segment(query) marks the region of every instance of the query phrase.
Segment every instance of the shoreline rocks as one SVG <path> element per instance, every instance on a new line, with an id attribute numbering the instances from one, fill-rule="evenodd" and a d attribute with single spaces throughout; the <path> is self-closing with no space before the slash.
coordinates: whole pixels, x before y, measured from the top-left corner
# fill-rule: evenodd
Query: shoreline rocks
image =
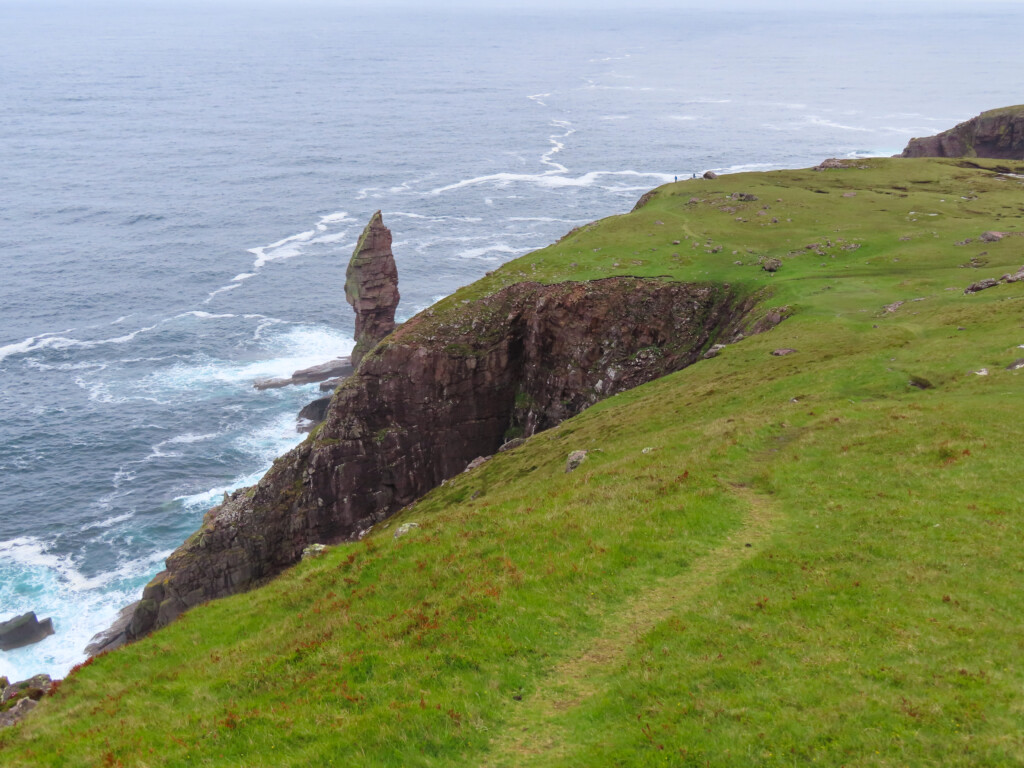
<path id="1" fill-rule="evenodd" d="M 34 612 L 29 612 L 4 622 L 0 623 L 0 651 L 8 651 L 40 642 L 55 632 L 51 617 L 39 621 Z"/>
<path id="2" fill-rule="evenodd" d="M 353 372 L 354 366 L 350 357 L 341 357 L 319 365 L 296 371 L 289 378 L 261 378 L 254 381 L 253 388 L 260 390 L 279 388 L 292 385 L 302 385 L 335 379 L 339 381 Z"/>

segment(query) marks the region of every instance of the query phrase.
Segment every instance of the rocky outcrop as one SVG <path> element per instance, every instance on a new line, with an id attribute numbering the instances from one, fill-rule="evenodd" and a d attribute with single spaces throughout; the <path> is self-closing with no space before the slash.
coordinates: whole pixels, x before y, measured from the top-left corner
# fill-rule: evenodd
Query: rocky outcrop
<path id="1" fill-rule="evenodd" d="M 901 156 L 909 158 L 928 157 L 969 157 L 1024 160 L 1024 105 L 988 111 L 935 136 L 911 139 Z"/>
<path id="2" fill-rule="evenodd" d="M 356 312 L 355 333 L 356 345 L 352 353 L 352 364 L 357 366 L 366 354 L 395 328 L 394 314 L 399 302 L 398 279 L 397 270 L 391 248 L 392 238 L 390 230 L 383 224 L 381 212 L 377 211 L 371 218 L 360 237 L 347 268 L 345 288 L 346 298 Z"/>
<path id="3" fill-rule="evenodd" d="M 7 651 L 39 642 L 54 633 L 53 620 L 49 618 L 39 622 L 34 612 L 29 612 L 4 622 L 0 623 L 0 650 Z"/>
<path id="4" fill-rule="evenodd" d="M 282 378 L 262 378 L 254 380 L 253 387 L 258 390 L 281 388 L 286 386 L 338 380 L 351 374 L 353 370 L 353 363 L 350 357 L 340 357 L 322 364 L 293 372 L 292 377 Z"/>
<path id="5" fill-rule="evenodd" d="M 305 546 L 351 538 L 460 472 L 476 457 L 493 455 L 508 437 L 528 435 L 555 425 L 603 398 L 688 366 L 716 341 L 734 341 L 756 325 L 748 315 L 756 300 L 722 285 L 686 284 L 631 278 L 612 278 L 593 282 L 550 285 L 519 283 L 477 301 L 424 312 L 403 325 L 363 359 L 359 369 L 336 391 L 323 423 L 304 443 L 279 459 L 255 487 L 238 491 L 207 514 L 200 529 L 167 559 L 166 569 L 149 583 L 126 631 L 130 640 L 169 622 L 186 609 L 207 600 L 249 588 L 299 560 Z"/>

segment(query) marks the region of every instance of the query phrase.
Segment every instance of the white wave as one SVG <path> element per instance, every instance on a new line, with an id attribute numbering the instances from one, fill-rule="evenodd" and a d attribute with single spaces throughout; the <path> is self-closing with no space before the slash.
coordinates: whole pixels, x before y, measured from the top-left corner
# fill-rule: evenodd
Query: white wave
<path id="1" fill-rule="evenodd" d="M 336 224 L 352 220 L 348 213 L 344 211 L 337 212 L 320 217 L 319 224 L 327 225 Z"/>
<path id="2" fill-rule="evenodd" d="M 549 98 L 552 94 L 550 93 L 540 93 L 526 97 L 529 99 L 537 103 L 542 106 L 547 106 L 546 102 L 543 101 L 544 98 Z"/>
<path id="3" fill-rule="evenodd" d="M 217 289 L 209 293 L 207 297 L 204 301 L 204 305 L 210 303 L 215 296 L 235 289 L 240 287 L 241 283 L 233 283 Z"/>
<path id="4" fill-rule="evenodd" d="M 171 552 L 158 552 L 119 564 L 112 570 L 91 576 L 81 573 L 70 555 L 53 553 L 45 543 L 34 537 L 21 537 L 0 543 L 0 621 L 33 610 L 39 618 L 53 618 L 56 633 L 39 643 L 0 654 L 0 674 L 16 681 L 44 671 L 55 677 L 64 677 L 71 667 L 85 659 L 84 648 L 94 635 L 110 626 L 122 607 L 136 599 L 141 587 Z"/>
<path id="5" fill-rule="evenodd" d="M 104 520 L 88 524 L 82 527 L 81 530 L 89 530 L 110 528 L 121 522 L 124 522 L 134 517 L 134 512 L 128 512 Z"/>
<path id="6" fill-rule="evenodd" d="M 256 273 L 252 272 L 247 272 L 245 273 L 241 273 L 232 278 L 232 282 L 241 282 L 250 278 L 255 277 Z"/>
<path id="7" fill-rule="evenodd" d="M 113 325 L 119 324 L 129 319 L 130 315 L 126 316 L 122 316 L 111 322 L 110 324 Z"/>
<path id="8" fill-rule="evenodd" d="M 574 187 L 590 187 L 606 176 L 630 176 L 640 178 L 651 178 L 666 184 L 675 178 L 672 174 L 656 172 L 643 172 L 631 170 L 621 171 L 592 171 L 577 177 L 570 176 L 558 171 L 549 171 L 538 174 L 517 174 L 505 172 L 471 178 L 431 190 L 430 194 L 435 195 L 472 186 L 491 184 L 500 188 L 517 183 L 526 183 L 552 189 Z"/>
<path id="9" fill-rule="evenodd" d="M 198 310 L 194 310 L 179 314 L 171 319 L 177 319 L 190 316 L 202 319 L 226 319 L 236 317 L 236 315 L 229 313 L 216 314 Z"/>
<path id="10" fill-rule="evenodd" d="M 557 223 L 565 223 L 576 224 L 589 222 L 592 219 L 569 219 L 550 217 L 508 217 L 505 221 L 516 222 L 534 222 Z"/>
<path id="11" fill-rule="evenodd" d="M 605 121 L 618 121 L 631 119 L 631 115 L 608 115 L 600 117 L 600 120 Z"/>
<path id="12" fill-rule="evenodd" d="M 696 121 L 700 119 L 698 117 L 690 115 L 677 115 L 668 115 L 667 118 L 671 120 L 688 122 L 692 121 Z"/>
<path id="13" fill-rule="evenodd" d="M 467 223 L 478 223 L 484 220 L 480 217 L 452 216 L 440 215 L 442 216 L 432 216 L 408 212 L 394 211 L 396 212 L 386 212 L 384 217 L 403 217 L 434 222 L 447 222 L 451 221 Z"/>
<path id="14" fill-rule="evenodd" d="M 270 262 L 295 257 L 301 253 L 300 244 L 308 241 L 316 235 L 316 229 L 309 230 L 281 239 L 270 245 L 246 249 L 257 257 L 253 264 L 253 269 L 258 270 Z"/>
<path id="15" fill-rule="evenodd" d="M 135 339 L 139 334 L 147 332 L 158 326 L 154 325 L 138 329 L 128 334 L 112 338 L 93 340 L 80 340 L 52 334 L 45 334 L 27 339 L 21 342 L 0 347 L 0 362 L 9 356 L 46 349 L 92 348 L 97 346 L 128 343 Z"/>
<path id="16" fill-rule="evenodd" d="M 486 253 L 501 253 L 513 255 L 519 255 L 534 250 L 540 246 L 532 246 L 525 248 L 516 248 L 502 243 L 477 248 L 466 249 L 457 253 L 457 257 L 469 259 L 480 259 L 490 261 L 498 261 L 498 258 L 484 258 Z"/>
<path id="17" fill-rule="evenodd" d="M 858 132 L 872 132 L 873 129 L 860 126 L 853 126 L 840 123 L 824 118 L 816 116 L 808 116 L 806 119 L 809 124 L 815 126 L 834 128 L 842 130 Z"/>
<path id="18" fill-rule="evenodd" d="M 325 235 L 315 238 L 309 242 L 312 244 L 331 244 L 345 241 L 348 237 L 348 230 L 328 235 Z M 353 240 L 352 247 L 356 244 Z"/>
<path id="19" fill-rule="evenodd" d="M 186 433 L 157 443 L 151 447 L 151 451 L 149 455 L 135 463 L 146 463 L 155 459 L 182 456 L 177 452 L 163 450 L 168 446 L 188 444 L 210 440 L 219 436 L 219 433 L 198 434 Z"/>

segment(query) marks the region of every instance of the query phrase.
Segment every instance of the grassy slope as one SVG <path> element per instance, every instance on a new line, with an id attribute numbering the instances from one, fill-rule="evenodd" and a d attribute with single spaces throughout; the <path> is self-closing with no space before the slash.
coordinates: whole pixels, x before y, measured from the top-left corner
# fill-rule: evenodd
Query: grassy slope
<path id="1" fill-rule="evenodd" d="M 738 175 L 666 186 L 639 212 L 602 221 L 508 265 L 434 308 L 439 313 L 518 279 L 586 279 L 624 273 L 774 286 L 773 304 L 798 310 L 786 323 L 681 372 L 609 400 L 437 490 L 366 538 L 292 570 L 262 590 L 205 605 L 148 639 L 80 669 L 24 725 L 0 733 L 0 763 L 7 765 L 423 765 L 1015 765 L 1023 762 L 1024 564 L 1019 415 L 1024 373 L 1005 370 L 1024 350 L 1024 282 L 964 297 L 966 284 L 1024 264 L 1024 238 L 954 246 L 989 229 L 1020 231 L 1024 181 L 942 161 L 871 160 L 868 169 Z M 579 471 L 563 473 L 565 456 L 580 447 L 592 452 Z M 779 256 L 785 264 L 774 277 L 756 267 L 757 256 Z M 759 196 L 753 204 L 724 200 L 734 190 Z M 393 530 L 410 520 L 421 526 L 395 541 Z M 911 374 L 933 382 L 932 390 L 908 387 Z M 803 246 L 832 240 L 823 257 Z M 976 270 L 957 267 L 973 257 L 989 262 Z M 783 345 L 799 351 L 784 358 L 768 354 Z M 882 305 L 908 302 L 891 314 Z"/>

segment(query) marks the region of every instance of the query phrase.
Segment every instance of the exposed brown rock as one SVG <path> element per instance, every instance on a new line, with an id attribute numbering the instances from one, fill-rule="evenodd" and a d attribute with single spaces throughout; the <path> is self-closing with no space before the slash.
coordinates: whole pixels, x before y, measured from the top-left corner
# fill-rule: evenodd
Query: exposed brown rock
<path id="1" fill-rule="evenodd" d="M 390 230 L 383 224 L 381 212 L 377 211 L 371 218 L 360 237 L 347 268 L 345 288 L 346 298 L 356 312 L 355 333 L 356 345 L 351 356 L 353 366 L 358 366 L 365 355 L 395 328 L 394 314 L 399 302 L 398 275 L 391 247 L 392 237 Z"/>
<path id="2" fill-rule="evenodd" d="M 1024 160 L 1024 105 L 1010 107 L 988 111 L 935 136 L 911 139 L 901 156 L 910 158 L 923 157 L 970 157 Z"/>
<path id="3" fill-rule="evenodd" d="M 201 528 L 167 559 L 166 569 L 149 583 L 127 629 L 128 638 L 138 638 L 200 602 L 249 588 L 294 563 L 309 544 L 351 538 L 462 471 L 474 457 L 494 455 L 507 434 L 530 435 L 555 425 L 603 398 L 690 365 L 713 341 L 738 339 L 756 299 L 720 285 L 672 283 L 655 279 L 612 278 L 592 282 L 549 285 L 518 283 L 485 298 L 438 313 L 424 312 L 406 323 L 363 359 L 357 373 L 343 382 L 333 398 L 325 420 L 314 436 L 279 459 L 255 487 L 237 492 L 207 514 Z"/>

